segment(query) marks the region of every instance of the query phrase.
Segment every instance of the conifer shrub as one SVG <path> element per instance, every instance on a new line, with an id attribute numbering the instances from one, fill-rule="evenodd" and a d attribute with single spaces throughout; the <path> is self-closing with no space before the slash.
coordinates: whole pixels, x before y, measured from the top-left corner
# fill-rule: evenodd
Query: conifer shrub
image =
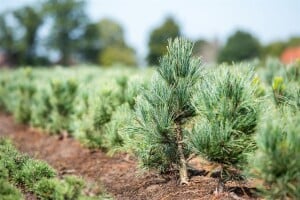
<path id="1" fill-rule="evenodd" d="M 29 159 L 29 157 L 27 156 L 22 155 L 18 153 L 9 140 L 7 140 L 0 138 L 0 162 L 3 167 L 7 170 L 9 178 L 10 177 L 14 177 L 18 171 L 22 169 L 24 165 Z"/>
<path id="2" fill-rule="evenodd" d="M 130 107 L 131 111 L 132 109 L 133 111 L 136 104 L 136 99 L 139 94 L 144 90 L 148 89 L 149 85 L 149 79 L 148 81 L 147 77 L 143 77 L 143 79 L 142 79 L 139 77 L 133 77 L 128 81 L 128 85 L 125 91 L 125 102 L 127 102 Z"/>
<path id="3" fill-rule="evenodd" d="M 285 64 L 282 64 L 280 60 L 275 58 L 268 58 L 266 61 L 265 66 L 265 70 L 264 77 L 266 82 L 270 85 L 272 84 L 274 78 L 279 76 L 280 77 L 286 78 L 286 69 L 284 65 Z"/>
<path id="4" fill-rule="evenodd" d="M 110 122 L 106 124 L 104 130 L 105 134 L 103 139 L 104 141 L 103 146 L 110 152 L 108 153 L 113 153 L 122 149 L 124 143 L 127 136 L 126 137 L 126 132 L 125 130 L 128 125 L 133 119 L 133 110 L 131 110 L 129 105 L 130 104 L 126 103 L 117 107 L 112 116 Z"/>
<path id="5" fill-rule="evenodd" d="M 104 134 L 105 125 L 110 122 L 112 115 L 116 108 L 119 104 L 119 101 L 116 92 L 111 89 L 103 89 L 97 97 L 98 99 L 99 100 L 95 101 L 96 105 L 92 107 L 94 110 L 91 115 L 91 120 L 92 122 L 91 127 L 86 127 L 85 134 L 88 146 L 93 148 L 96 147 L 104 148 Z"/>
<path id="6" fill-rule="evenodd" d="M 257 75 L 253 78 L 252 83 L 253 87 L 255 87 L 256 88 L 255 93 L 257 97 L 264 97 L 266 95 L 266 91 L 265 87 L 260 78 Z"/>
<path id="7" fill-rule="evenodd" d="M 280 105 L 286 103 L 288 99 L 288 95 L 286 89 L 286 83 L 285 85 L 283 77 L 274 77 L 272 85 L 272 88 L 274 100 L 276 104 L 276 105 Z"/>
<path id="8" fill-rule="evenodd" d="M 14 116 L 17 122 L 24 123 L 29 123 L 29 122 L 31 118 L 31 110 L 33 101 L 33 97 L 36 91 L 36 87 L 34 85 L 33 80 L 33 76 L 32 72 L 30 68 L 28 68 L 23 71 L 23 75 L 21 78 L 20 82 L 17 87 L 16 104 L 14 110 Z"/>
<path id="9" fill-rule="evenodd" d="M 45 129 L 47 129 L 48 125 L 51 121 L 50 120 L 50 114 L 52 111 L 52 107 L 50 93 L 48 90 L 44 89 L 40 89 L 36 94 L 34 100 L 34 104 L 32 107 L 31 115 L 31 119 L 30 124 L 35 127 L 39 127 Z"/>
<path id="10" fill-rule="evenodd" d="M 300 79 L 300 59 L 299 59 L 293 63 L 289 66 L 287 66 L 287 77 L 289 81 L 298 81 L 299 83 Z"/>
<path id="11" fill-rule="evenodd" d="M 3 200 L 16 200 L 23 199 L 21 192 L 15 187 L 6 180 L 0 178 L 0 199 Z"/>
<path id="12" fill-rule="evenodd" d="M 43 178 L 50 178 L 55 177 L 56 174 L 53 168 L 50 167 L 47 163 L 40 161 L 29 159 L 24 164 L 20 170 L 15 172 L 15 175 L 13 175 L 13 178 L 15 182 L 19 184 L 24 185 L 29 189 L 32 190 L 35 183 Z"/>
<path id="13" fill-rule="evenodd" d="M 242 72 L 236 68 L 220 68 L 207 75 L 205 80 L 201 82 L 198 95 L 195 99 L 195 106 L 199 115 L 191 136 L 191 147 L 200 155 L 207 159 L 220 165 L 220 175 L 217 190 L 219 192 L 223 191 L 226 181 L 231 180 L 238 180 L 243 179 L 238 172 L 245 164 L 247 160 L 247 154 L 255 150 L 255 143 L 253 137 L 255 133 L 258 121 L 259 113 L 258 101 L 256 95 L 256 88 L 252 85 L 253 77 L 253 73 L 248 70 L 248 73 Z"/>
<path id="14" fill-rule="evenodd" d="M 35 185 L 33 190 L 36 195 L 41 199 L 47 199 L 64 200 L 71 200 L 78 199 L 81 194 L 82 194 L 82 190 L 84 186 L 84 182 L 80 179 L 76 177 L 72 176 L 67 176 L 63 178 L 65 179 L 60 180 L 56 178 L 44 178 L 39 181 Z"/>
<path id="15" fill-rule="evenodd" d="M 283 112 L 270 112 L 265 119 L 258 130 L 258 133 L 256 137 L 257 149 L 254 154 L 250 158 L 250 174 L 262 182 L 259 186 L 260 194 L 267 199 L 300 199 L 300 134 L 299 136 L 300 128 L 300 115 L 299 111 L 295 113 L 295 111 L 289 107 L 285 107 Z"/>
<path id="16" fill-rule="evenodd" d="M 119 104 L 118 99 L 115 93 L 111 90 L 102 90 L 100 96 L 99 94 L 99 99 L 98 103 L 94 117 L 94 126 L 96 130 L 101 130 L 102 127 L 111 120 L 111 117 L 115 109 Z"/>
<path id="17" fill-rule="evenodd" d="M 70 79 L 66 81 L 54 80 L 51 81 L 51 90 L 50 101 L 52 110 L 50 120 L 50 125 L 49 129 L 51 133 L 61 133 L 64 131 L 71 132 L 70 127 L 71 122 L 72 120 L 72 116 L 74 113 L 74 102 L 77 94 L 78 84 L 75 79 Z"/>
<path id="18" fill-rule="evenodd" d="M 168 45 L 168 52 L 160 61 L 160 67 L 157 68 L 157 74 L 153 79 L 148 89 L 142 92 L 141 96 L 137 98 L 135 110 L 135 122 L 128 130 L 132 136 L 129 142 L 133 149 L 140 161 L 142 167 L 147 168 L 152 168 L 157 169 L 160 173 L 165 173 L 169 171 L 179 171 L 180 184 L 188 184 L 188 179 L 186 159 L 190 153 L 187 145 L 186 138 L 188 131 L 186 124 L 196 113 L 195 109 L 192 104 L 192 98 L 195 90 L 194 89 L 201 76 L 200 60 L 192 57 L 192 44 L 186 40 L 177 38 L 173 41 L 169 40 Z"/>
<path id="19" fill-rule="evenodd" d="M 21 194 L 13 185 L 19 185 L 26 191 L 33 192 L 39 199 L 50 200 L 68 200 L 85 199 L 83 200 L 92 199 L 102 199 L 103 194 L 94 194 L 93 197 L 86 195 L 84 189 L 90 190 L 93 187 L 86 187 L 84 182 L 82 179 L 75 176 L 65 176 L 60 178 L 56 176 L 56 171 L 45 162 L 32 159 L 27 156 L 20 153 L 15 149 L 9 140 L 3 139 L 0 138 L 0 199 L 9 200 L 21 199 Z M 106 199 L 110 198 L 105 195 Z M 13 183 L 12 186 L 9 182 Z"/>

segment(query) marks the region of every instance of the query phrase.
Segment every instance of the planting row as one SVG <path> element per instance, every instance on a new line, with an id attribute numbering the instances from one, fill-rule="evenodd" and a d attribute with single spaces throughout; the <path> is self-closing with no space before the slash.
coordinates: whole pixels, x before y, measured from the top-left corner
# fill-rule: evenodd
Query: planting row
<path id="1" fill-rule="evenodd" d="M 17 121 L 41 128 L 53 134 L 62 134 L 67 133 L 77 138 L 88 146 L 101 148 L 110 152 L 125 151 L 138 157 L 141 168 L 153 168 L 163 174 L 173 172 L 178 175 L 181 184 L 189 184 L 188 159 L 195 154 L 219 165 L 220 175 L 217 191 L 226 190 L 225 183 L 229 180 L 243 180 L 249 176 L 259 178 L 265 187 L 261 187 L 262 194 L 272 198 L 299 198 L 300 172 L 299 151 L 300 85 L 300 62 L 286 67 L 275 60 L 268 60 L 265 67 L 258 63 L 204 67 L 199 59 L 192 57 L 192 44 L 184 39 L 178 39 L 169 42 L 168 52 L 161 60 L 156 72 L 149 70 L 144 71 L 119 69 L 103 70 L 91 68 L 59 69 L 52 70 L 30 69 L 3 72 L 0 78 L 0 106 L 7 111 L 13 113 Z"/>
<path id="2" fill-rule="evenodd" d="M 75 176 L 65 176 L 62 178 L 58 178 L 56 171 L 45 162 L 32 159 L 29 157 L 18 152 L 8 140 L 0 139 L 0 177 L 1 191 L 0 195 L 1 199 L 11 200 L 22 199 L 22 195 L 15 187 L 23 188 L 26 192 L 31 192 L 40 199 L 50 200 L 51 199 L 64 200 L 68 199 L 72 200 L 77 199 L 110 199 L 107 197 L 93 194 L 91 197 L 84 194 L 91 189 L 86 186 L 83 180 Z"/>

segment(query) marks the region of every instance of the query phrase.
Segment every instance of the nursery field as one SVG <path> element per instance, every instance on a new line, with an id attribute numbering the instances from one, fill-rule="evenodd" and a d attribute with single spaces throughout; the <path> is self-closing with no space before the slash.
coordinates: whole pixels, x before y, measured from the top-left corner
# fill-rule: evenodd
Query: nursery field
<path id="1" fill-rule="evenodd" d="M 29 67 L 0 71 L 0 136 L 7 139 L 0 139 L 0 199 L 264 199 L 300 199 L 300 62 L 284 65 L 275 59 L 236 64 L 213 66 L 205 66 L 199 59 L 192 57 L 192 44 L 180 38 L 169 43 L 168 52 L 161 60 L 158 68 L 137 69 L 121 66 L 107 69 L 90 66 L 43 68 L 33 68 Z"/>

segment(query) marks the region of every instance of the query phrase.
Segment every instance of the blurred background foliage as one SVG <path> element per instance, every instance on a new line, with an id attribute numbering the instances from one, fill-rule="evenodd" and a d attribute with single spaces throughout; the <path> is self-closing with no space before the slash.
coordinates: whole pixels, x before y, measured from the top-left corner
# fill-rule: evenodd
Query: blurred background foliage
<path id="1" fill-rule="evenodd" d="M 55 64 L 59 64 L 66 66 L 85 63 L 106 66 L 118 64 L 133 66 L 145 64 L 144 59 L 137 56 L 135 50 L 128 43 L 125 38 L 125 30 L 119 22 L 109 18 L 103 18 L 99 21 L 93 21 L 89 16 L 86 7 L 88 3 L 84 0 L 43 0 L 23 6 L 20 6 L 13 10 L 2 11 L 0 14 L 0 66 L 20 66 L 24 65 L 37 66 L 49 66 Z M 203 61 L 207 63 L 237 62 L 246 60 L 250 60 L 258 58 L 264 60 L 270 56 L 279 58 L 282 62 L 287 63 L 294 60 L 299 50 L 300 42 L 300 37 L 295 36 L 290 38 L 285 41 L 281 40 L 276 41 L 266 44 L 262 44 L 257 36 L 244 30 L 237 30 L 228 37 L 227 41 L 220 42 L 216 37 L 214 40 L 208 40 L 204 38 L 197 38 L 192 40 L 195 42 L 193 54 L 196 56 L 201 56 Z M 148 38 L 148 51 L 145 60 L 149 66 L 157 65 L 160 58 L 166 51 L 167 39 L 179 36 L 184 36 L 180 23 L 172 16 L 168 16 L 161 25 L 152 28 Z"/>

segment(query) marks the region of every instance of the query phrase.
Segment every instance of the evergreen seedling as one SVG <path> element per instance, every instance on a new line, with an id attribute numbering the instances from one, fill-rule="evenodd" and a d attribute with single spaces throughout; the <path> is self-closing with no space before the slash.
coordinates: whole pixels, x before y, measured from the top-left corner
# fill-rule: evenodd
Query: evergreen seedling
<path id="1" fill-rule="evenodd" d="M 21 78 L 22 82 L 18 84 L 17 103 L 17 104 L 14 111 L 14 116 L 17 122 L 23 123 L 27 123 L 30 121 L 31 117 L 31 110 L 33 97 L 36 91 L 36 89 L 33 83 L 33 77 L 32 72 L 30 68 L 24 70 L 24 77 Z"/>
<path id="2" fill-rule="evenodd" d="M 189 154 L 185 138 L 187 134 L 186 124 L 196 113 L 191 101 L 193 96 L 195 84 L 197 83 L 201 75 L 200 70 L 200 60 L 192 58 L 192 51 L 193 45 L 186 40 L 177 38 L 173 41 L 169 40 L 167 53 L 160 61 L 160 66 L 157 70 L 158 74 L 154 79 L 151 86 L 138 98 L 135 113 L 137 123 L 130 129 L 133 135 L 134 149 L 141 161 L 142 166 L 149 168 L 156 168 L 162 173 L 167 172 L 174 169 L 179 171 L 180 181 L 181 184 L 188 184 L 188 179 L 186 159 Z"/>
<path id="3" fill-rule="evenodd" d="M 256 99 L 256 89 L 252 83 L 252 77 L 251 73 L 245 75 L 240 71 L 233 69 L 222 69 L 205 78 L 199 89 L 199 95 L 196 99 L 196 106 L 200 116 L 191 138 L 193 148 L 202 156 L 213 162 L 219 163 L 221 167 L 218 187 L 216 192 L 223 192 L 226 181 L 230 179 L 241 179 L 240 175 L 234 172 L 238 170 L 232 170 L 232 166 L 240 168 L 246 161 L 246 153 L 252 152 L 255 148 L 255 144 L 252 138 L 255 131 L 258 119 L 258 102 Z"/>
<path id="4" fill-rule="evenodd" d="M 54 133 L 60 133 L 63 131 L 71 131 L 70 128 L 71 117 L 74 112 L 74 105 L 75 99 L 77 94 L 78 84 L 74 79 L 70 79 L 64 82 L 57 80 L 53 80 L 51 83 L 51 90 L 52 92 L 50 101 L 51 103 L 52 111 L 51 116 L 50 131 Z"/>
<path id="5" fill-rule="evenodd" d="M 300 128 L 300 113 L 292 109 L 290 111 L 285 107 L 284 112 L 276 113 L 272 112 L 266 119 L 264 123 L 260 127 L 256 139 L 258 149 L 252 157 L 250 164 L 251 174 L 263 183 L 260 187 L 261 194 L 268 199 L 300 199 L 300 134 L 299 136 Z"/>

